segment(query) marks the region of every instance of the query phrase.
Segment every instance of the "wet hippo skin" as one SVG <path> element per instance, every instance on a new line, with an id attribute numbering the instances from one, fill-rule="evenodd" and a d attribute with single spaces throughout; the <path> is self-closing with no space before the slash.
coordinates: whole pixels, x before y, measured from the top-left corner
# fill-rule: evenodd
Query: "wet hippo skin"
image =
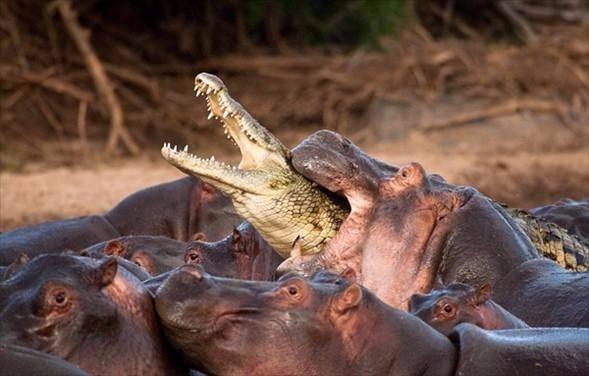
<path id="1" fill-rule="evenodd" d="M 0 342 L 24 346 L 56 356 L 74 364 L 90 374 L 183 374 L 187 372 L 181 361 L 171 353 L 161 335 L 155 316 L 151 296 L 138 280 L 123 268 L 119 268 L 114 257 L 98 260 L 66 254 L 49 254 L 39 256 L 23 264 L 0 282 Z"/>
<path id="2" fill-rule="evenodd" d="M 308 281 L 298 277 L 286 278 L 277 282 L 242 281 L 209 276 L 200 266 L 189 264 L 175 270 L 159 289 L 156 296 L 156 308 L 165 332 L 173 345 L 179 349 L 192 366 L 210 374 L 237 375 L 451 375 L 455 364 L 455 350 L 450 341 L 417 318 L 385 305 L 367 290 L 354 283 L 339 279 L 329 282 Z"/>
<path id="3" fill-rule="evenodd" d="M 87 374 L 77 367 L 61 359 L 42 352 L 19 346 L 2 343 L 0 343 L 0 376 L 37 376 L 41 375 L 46 376 L 85 376 Z"/>
<path id="4" fill-rule="evenodd" d="M 589 329 L 569 328 L 538 328 L 486 331 L 468 323 L 464 323 L 457 326 L 450 336 L 457 345 L 459 350 L 459 360 L 455 375 L 459 376 L 506 376 L 519 375 L 552 376 L 562 375 L 571 376 L 585 376 L 589 374 Z"/>
<path id="5" fill-rule="evenodd" d="M 538 259 L 529 261 L 517 267 L 496 284 L 494 291 L 494 300 L 505 307 L 509 307 L 510 312 L 523 319 L 531 326 L 589 327 L 589 272 L 572 272 L 564 270 L 550 260 Z"/>

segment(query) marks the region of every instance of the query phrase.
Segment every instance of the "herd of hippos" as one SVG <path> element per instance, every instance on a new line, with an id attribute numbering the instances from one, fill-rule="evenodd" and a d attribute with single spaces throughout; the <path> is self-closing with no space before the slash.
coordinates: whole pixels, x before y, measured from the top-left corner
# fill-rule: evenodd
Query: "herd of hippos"
<path id="1" fill-rule="evenodd" d="M 196 95 L 205 97 L 210 116 L 219 119 L 229 139 L 239 147 L 243 159 L 238 166 L 231 166 L 164 144 L 162 156 L 190 176 L 137 191 L 103 214 L 37 224 L 0 234 L 0 375 L 467 375 L 589 375 L 589 200 L 565 200 L 518 215 L 469 187 L 452 185 L 436 174 L 427 174 L 417 162 L 399 168 L 374 159 L 340 135 L 330 131 L 316 132 L 290 151 L 230 97 L 224 84 L 215 76 L 201 72 L 195 79 Z M 538 237 L 530 229 L 531 220 L 548 224 Z"/>

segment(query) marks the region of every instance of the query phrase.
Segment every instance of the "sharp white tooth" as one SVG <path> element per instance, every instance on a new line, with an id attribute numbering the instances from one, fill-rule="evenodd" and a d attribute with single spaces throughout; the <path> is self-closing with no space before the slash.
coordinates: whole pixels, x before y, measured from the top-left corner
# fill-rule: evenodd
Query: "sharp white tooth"
<path id="1" fill-rule="evenodd" d="M 211 156 L 210 160 L 213 161 L 215 161 L 215 157 L 213 156 Z"/>
<path id="2" fill-rule="evenodd" d="M 212 90 L 211 87 L 208 87 L 206 91 L 206 93 L 207 95 L 211 93 Z"/>
<path id="3" fill-rule="evenodd" d="M 177 152 L 177 145 L 175 145 L 174 148 L 174 152 Z"/>
<path id="4" fill-rule="evenodd" d="M 208 120 L 212 119 L 213 115 L 212 111 L 211 113 L 210 111 L 208 115 Z"/>
<path id="5" fill-rule="evenodd" d="M 200 89 L 195 86 L 196 94 L 196 96 L 200 96 L 201 94 L 201 93 Z"/>
<path id="6" fill-rule="evenodd" d="M 185 145 L 184 149 L 183 150 L 184 152 L 188 152 L 188 145 Z"/>

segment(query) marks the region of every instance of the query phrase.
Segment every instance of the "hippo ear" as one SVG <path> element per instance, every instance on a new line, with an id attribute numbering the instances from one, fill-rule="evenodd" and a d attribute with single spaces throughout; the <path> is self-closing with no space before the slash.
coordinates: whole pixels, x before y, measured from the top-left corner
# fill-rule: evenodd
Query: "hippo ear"
<path id="1" fill-rule="evenodd" d="M 7 279 L 23 265 L 29 261 L 30 260 L 28 256 L 24 253 L 20 253 L 14 261 L 9 265 L 8 266 L 4 272 L 2 277 L 1 280 L 3 280 Z"/>
<path id="2" fill-rule="evenodd" d="M 96 269 L 98 280 L 99 285 L 102 287 L 106 286 L 113 282 L 117 272 L 118 265 L 117 261 L 115 257 L 109 257 L 101 261 L 99 265 Z"/>
<path id="3" fill-rule="evenodd" d="M 489 300 L 492 294 L 492 288 L 489 283 L 485 283 L 479 287 L 475 292 L 475 301 L 476 305 L 482 304 L 483 303 Z"/>
<path id="4" fill-rule="evenodd" d="M 292 245 L 291 250 L 290 257 L 298 257 L 302 256 L 302 251 L 301 238 L 299 234 L 296 239 L 294 241 Z"/>
<path id="5" fill-rule="evenodd" d="M 112 256 L 116 256 L 123 257 L 126 251 L 126 246 L 121 242 L 117 240 L 109 240 L 104 247 L 103 251 L 104 255 Z"/>
<path id="6" fill-rule="evenodd" d="M 362 300 L 363 296 L 363 292 L 361 287 L 357 283 L 352 283 L 347 287 L 345 291 L 340 294 L 334 301 L 334 308 L 335 312 L 341 315 L 358 306 Z"/>
<path id="7" fill-rule="evenodd" d="M 353 283 L 356 282 L 357 278 L 357 276 L 356 271 L 352 268 L 347 267 L 344 271 L 340 273 L 339 277 L 344 279 L 349 282 Z"/>
<path id="8" fill-rule="evenodd" d="M 192 241 L 206 241 L 206 235 L 202 232 L 197 232 L 199 233 L 195 233 L 192 238 Z"/>

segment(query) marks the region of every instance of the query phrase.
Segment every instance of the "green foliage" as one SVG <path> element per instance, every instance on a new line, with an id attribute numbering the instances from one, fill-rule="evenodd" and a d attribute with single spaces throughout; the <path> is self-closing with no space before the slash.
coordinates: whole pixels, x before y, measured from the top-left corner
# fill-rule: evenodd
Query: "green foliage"
<path id="1" fill-rule="evenodd" d="M 270 16 L 276 18 L 276 22 L 280 27 L 280 33 L 283 38 L 297 44 L 323 44 L 328 43 L 344 45 L 374 45 L 380 35 L 395 33 L 399 29 L 405 13 L 407 0 L 250 0 L 243 2 L 244 14 L 249 34 L 253 36 L 263 30 L 265 23 Z"/>

